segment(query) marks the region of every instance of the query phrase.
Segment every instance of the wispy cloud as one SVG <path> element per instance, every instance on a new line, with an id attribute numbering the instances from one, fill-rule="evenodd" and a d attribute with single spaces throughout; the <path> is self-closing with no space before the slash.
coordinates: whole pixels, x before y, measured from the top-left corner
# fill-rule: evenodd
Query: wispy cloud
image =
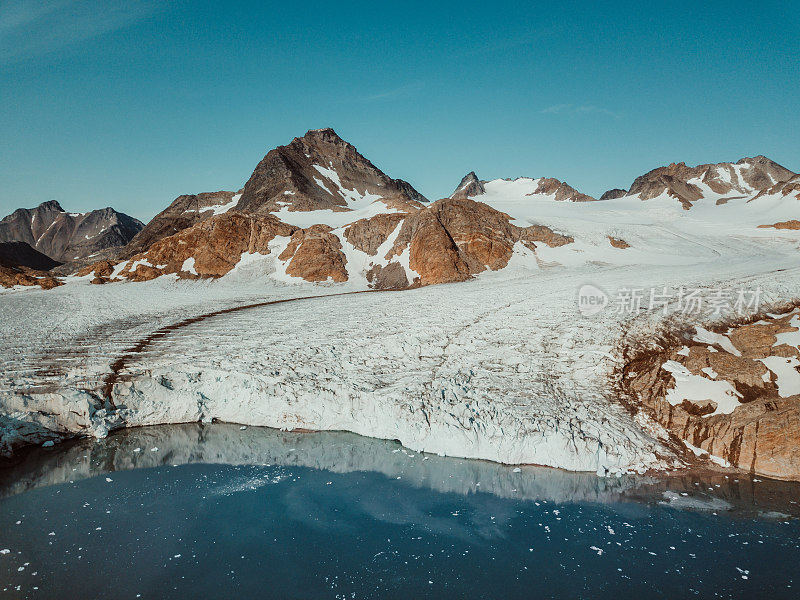
<path id="1" fill-rule="evenodd" d="M 7 64 L 50 53 L 100 35 L 120 29 L 152 15 L 162 6 L 155 0 L 107 0 L 103 2 L 80 0 L 50 0 L 46 2 L 35 2 L 31 0 L 8 0 L 0 4 L 0 64 Z"/>
<path id="2" fill-rule="evenodd" d="M 365 96 L 363 99 L 367 101 L 372 101 L 397 98 L 398 97 L 403 97 L 412 95 L 423 88 L 423 83 L 419 81 L 415 81 L 401 86 Z"/>
<path id="3" fill-rule="evenodd" d="M 609 116 L 616 119 L 620 118 L 620 114 L 609 109 L 592 105 L 557 104 L 545 108 L 539 111 L 542 114 L 556 114 L 569 115 L 592 114 L 597 114 Z"/>

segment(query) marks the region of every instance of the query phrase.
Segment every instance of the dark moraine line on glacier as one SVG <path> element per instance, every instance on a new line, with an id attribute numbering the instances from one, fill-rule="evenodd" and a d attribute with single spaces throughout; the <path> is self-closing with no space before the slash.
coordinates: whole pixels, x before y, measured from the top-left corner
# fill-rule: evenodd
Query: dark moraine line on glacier
<path id="1" fill-rule="evenodd" d="M 238 306 L 231 307 L 191 317 L 163 327 L 145 336 L 126 352 L 113 361 L 110 366 L 110 371 L 103 380 L 103 394 L 112 407 L 116 408 L 112 395 L 113 387 L 119 380 L 121 372 L 131 360 L 137 357 L 155 341 L 177 330 L 213 317 L 255 308 L 292 302 L 366 293 L 396 291 L 403 290 L 381 290 L 370 289 L 357 291 L 273 300 Z"/>

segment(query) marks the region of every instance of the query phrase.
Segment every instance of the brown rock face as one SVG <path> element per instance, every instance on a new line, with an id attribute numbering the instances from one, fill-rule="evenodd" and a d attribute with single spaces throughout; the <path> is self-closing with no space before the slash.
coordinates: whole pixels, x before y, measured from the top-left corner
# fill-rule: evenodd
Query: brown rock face
<path id="1" fill-rule="evenodd" d="M 641 176 L 634 181 L 629 191 L 630 195 L 638 194 L 643 201 L 657 197 L 665 192 L 672 196 L 680 201 L 684 209 L 689 209 L 693 203 L 703 197 L 701 189 L 696 185 L 687 183 L 687 180 L 692 179 L 698 175 L 697 170 L 686 166 L 685 163 L 673 163 L 666 167 L 661 167 Z"/>
<path id="2" fill-rule="evenodd" d="M 33 286 L 37 285 L 46 290 L 56 287 L 63 284 L 63 282 L 45 272 L 33 270 L 23 267 L 9 267 L 0 265 L 0 286 L 8 288 L 20 285 L 23 286 Z"/>
<path id="3" fill-rule="evenodd" d="M 339 210 L 348 210 L 348 199 L 338 185 L 347 190 L 355 190 L 361 195 L 369 194 L 379 196 L 387 202 L 400 203 L 409 207 L 417 207 L 428 201 L 408 183 L 402 180 L 390 178 L 359 153 L 355 147 L 341 139 L 331 128 L 308 131 L 302 138 L 295 138 L 290 144 L 271 150 L 257 166 L 244 188 L 242 196 L 236 208 L 241 212 L 266 213 L 286 207 L 290 210 L 304 211 L 324 209 Z M 335 177 L 326 172 L 329 168 L 336 172 Z"/>
<path id="4" fill-rule="evenodd" d="M 322 225 L 315 225 L 307 229 L 297 230 L 293 233 L 290 241 L 285 250 L 278 257 L 281 261 L 289 260 L 286 270 L 287 274 L 301 278 L 307 281 L 318 282 L 325 281 L 344 282 L 348 280 L 346 261 L 339 238 L 332 234 L 330 226 Z"/>
<path id="5" fill-rule="evenodd" d="M 800 480 L 800 394 L 789 395 L 785 389 L 781 393 L 781 381 L 763 362 L 778 360 L 788 368 L 799 369 L 800 349 L 796 346 L 778 342 L 778 334 L 797 332 L 799 328 L 792 324 L 800 313 L 795 311 L 782 316 L 764 318 L 754 323 L 735 326 L 725 333 L 742 356 L 736 356 L 723 350 L 711 351 L 707 345 L 688 341 L 688 353 L 675 348 L 661 352 L 642 353 L 633 357 L 624 368 L 622 379 L 625 390 L 640 402 L 649 413 L 676 437 L 727 461 L 735 467 L 757 474 L 784 479 Z M 739 403 L 730 414 L 714 414 L 717 405 L 711 398 L 706 401 L 692 400 L 673 405 L 666 400 L 666 393 L 676 385 L 673 377 L 661 367 L 668 360 L 680 363 L 693 375 L 729 383 L 739 395 Z"/>
<path id="6" fill-rule="evenodd" d="M 780 222 L 770 225 L 759 225 L 758 228 L 770 228 L 790 230 L 800 230 L 800 220 L 790 220 L 788 221 Z"/>
<path id="7" fill-rule="evenodd" d="M 520 241 L 535 249 L 535 243 L 543 243 L 554 247 L 573 242 L 572 238 L 560 235 L 543 226 L 518 227 L 511 224 L 509 216 L 482 203 L 471 200 L 450 198 L 437 201 L 427 208 L 409 216 L 405 220 L 389 257 L 399 255 L 409 247 L 409 266 L 420 275 L 419 285 L 427 285 L 446 282 L 462 281 L 486 269 L 497 270 L 506 266 L 513 252 L 514 243 Z"/>
<path id="8" fill-rule="evenodd" d="M 229 204 L 236 193 L 228 191 L 221 191 L 190 195 L 182 195 L 177 198 L 164 210 L 153 218 L 127 245 L 121 252 L 119 257 L 125 259 L 145 251 L 156 242 L 214 216 L 214 210 Z"/>
<path id="9" fill-rule="evenodd" d="M 76 272 L 76 276 L 85 276 L 93 273 L 96 277 L 102 277 L 106 278 L 110 277 L 113 271 L 114 265 L 113 261 L 100 261 L 98 262 L 83 268 Z"/>
<path id="10" fill-rule="evenodd" d="M 402 265 L 396 262 L 392 262 L 385 266 L 375 265 L 367 272 L 366 277 L 370 285 L 374 289 L 404 289 L 411 286 L 411 282 L 409 282 L 405 270 Z"/>
<path id="11" fill-rule="evenodd" d="M 367 219 L 361 219 L 349 225 L 344 231 L 344 235 L 348 242 L 358 249 L 371 256 L 375 256 L 378 249 L 395 230 L 399 224 L 404 219 L 406 215 L 395 213 L 379 214 Z"/>
<path id="12" fill-rule="evenodd" d="M 748 201 L 752 201 L 764 195 L 778 195 L 792 198 L 796 200 L 800 201 L 800 175 L 796 175 L 787 181 L 783 181 L 779 179 L 775 185 L 763 189 L 755 196 Z"/>
<path id="13" fill-rule="evenodd" d="M 534 193 L 537 194 L 545 194 L 549 195 L 554 194 L 556 201 L 567 201 L 578 202 L 595 201 L 596 199 L 583 193 L 579 192 L 571 186 L 566 183 L 554 178 L 540 178 L 538 186 Z"/>
<path id="14" fill-rule="evenodd" d="M 600 198 L 601 201 L 615 199 L 623 197 L 628 194 L 627 190 L 617 188 L 606 191 L 602 194 Z"/>
<path id="15" fill-rule="evenodd" d="M 617 238 L 611 236 L 607 236 L 611 245 L 616 248 L 622 249 L 626 249 L 631 246 L 623 239 Z"/>
<path id="16" fill-rule="evenodd" d="M 271 215 L 245 215 L 233 212 L 229 212 L 208 219 L 153 244 L 148 251 L 132 257 L 126 267 L 121 271 L 120 276 L 136 281 L 149 280 L 164 274 L 175 273 L 184 278 L 201 277 L 219 277 L 229 272 L 239 261 L 243 253 L 254 253 L 269 254 L 268 244 L 277 236 L 291 236 L 298 228 L 288 225 Z M 193 268 L 197 275 L 183 270 L 184 262 L 190 258 L 194 259 Z"/>

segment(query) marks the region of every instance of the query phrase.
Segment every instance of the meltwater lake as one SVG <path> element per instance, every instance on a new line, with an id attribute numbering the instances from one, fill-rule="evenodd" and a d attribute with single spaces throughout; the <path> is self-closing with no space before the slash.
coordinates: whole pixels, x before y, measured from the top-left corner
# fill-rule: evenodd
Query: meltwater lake
<path id="1" fill-rule="evenodd" d="M 687 473 L 665 477 L 606 478 L 537 467 L 515 467 L 415 453 L 393 442 L 340 433 L 291 433 L 225 424 L 145 427 L 115 433 L 103 440 L 82 440 L 30 451 L 0 470 L 0 598 L 400 598 L 799 598 L 800 586 L 800 485 L 745 476 Z"/>

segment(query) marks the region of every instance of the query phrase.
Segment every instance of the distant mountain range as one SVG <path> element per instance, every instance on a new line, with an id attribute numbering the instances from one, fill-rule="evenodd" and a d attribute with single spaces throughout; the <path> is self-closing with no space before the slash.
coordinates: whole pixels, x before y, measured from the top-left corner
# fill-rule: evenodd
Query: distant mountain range
<path id="1" fill-rule="evenodd" d="M 0 221 L 0 242 L 18 241 L 27 243 L 31 247 L 54 260 L 62 263 L 78 261 L 92 258 L 104 250 L 125 246 L 144 226 L 140 221 L 110 208 L 100 209 L 85 213 L 67 213 L 56 200 L 51 200 L 31 209 L 20 208 Z"/>
<path id="2" fill-rule="evenodd" d="M 472 172 L 464 177 L 450 197 L 431 203 L 408 182 L 388 176 L 330 129 L 317 129 L 266 153 L 240 191 L 222 191 L 180 196 L 146 225 L 110 208 L 78 214 L 65 212 L 55 200 L 32 209 L 20 209 L 0 221 L 0 241 L 20 241 L 53 260 L 64 263 L 57 272 L 79 271 L 93 276 L 96 284 L 117 279 L 146 280 L 173 272 L 180 278 L 219 277 L 235 269 L 245 257 L 271 257 L 269 271 L 273 276 L 337 282 L 363 280 L 371 288 L 400 288 L 467 279 L 481 271 L 503 269 L 517 252 L 527 252 L 541 262 L 539 247 L 558 248 L 575 242 L 569 231 L 559 231 L 532 218 L 514 218 L 515 207 L 524 206 L 577 203 L 629 210 L 653 202 L 690 211 L 697 206 L 750 203 L 769 196 L 771 208 L 780 199 L 800 196 L 800 176 L 763 156 L 693 167 L 677 162 L 637 177 L 629 188 L 608 190 L 598 200 L 557 179 L 548 177 L 485 181 Z M 630 247 L 629 242 L 606 235 L 611 246 L 620 251 Z M 800 216 L 800 201 L 781 213 Z M 767 222 L 751 224 L 755 227 L 794 228 Z"/>

